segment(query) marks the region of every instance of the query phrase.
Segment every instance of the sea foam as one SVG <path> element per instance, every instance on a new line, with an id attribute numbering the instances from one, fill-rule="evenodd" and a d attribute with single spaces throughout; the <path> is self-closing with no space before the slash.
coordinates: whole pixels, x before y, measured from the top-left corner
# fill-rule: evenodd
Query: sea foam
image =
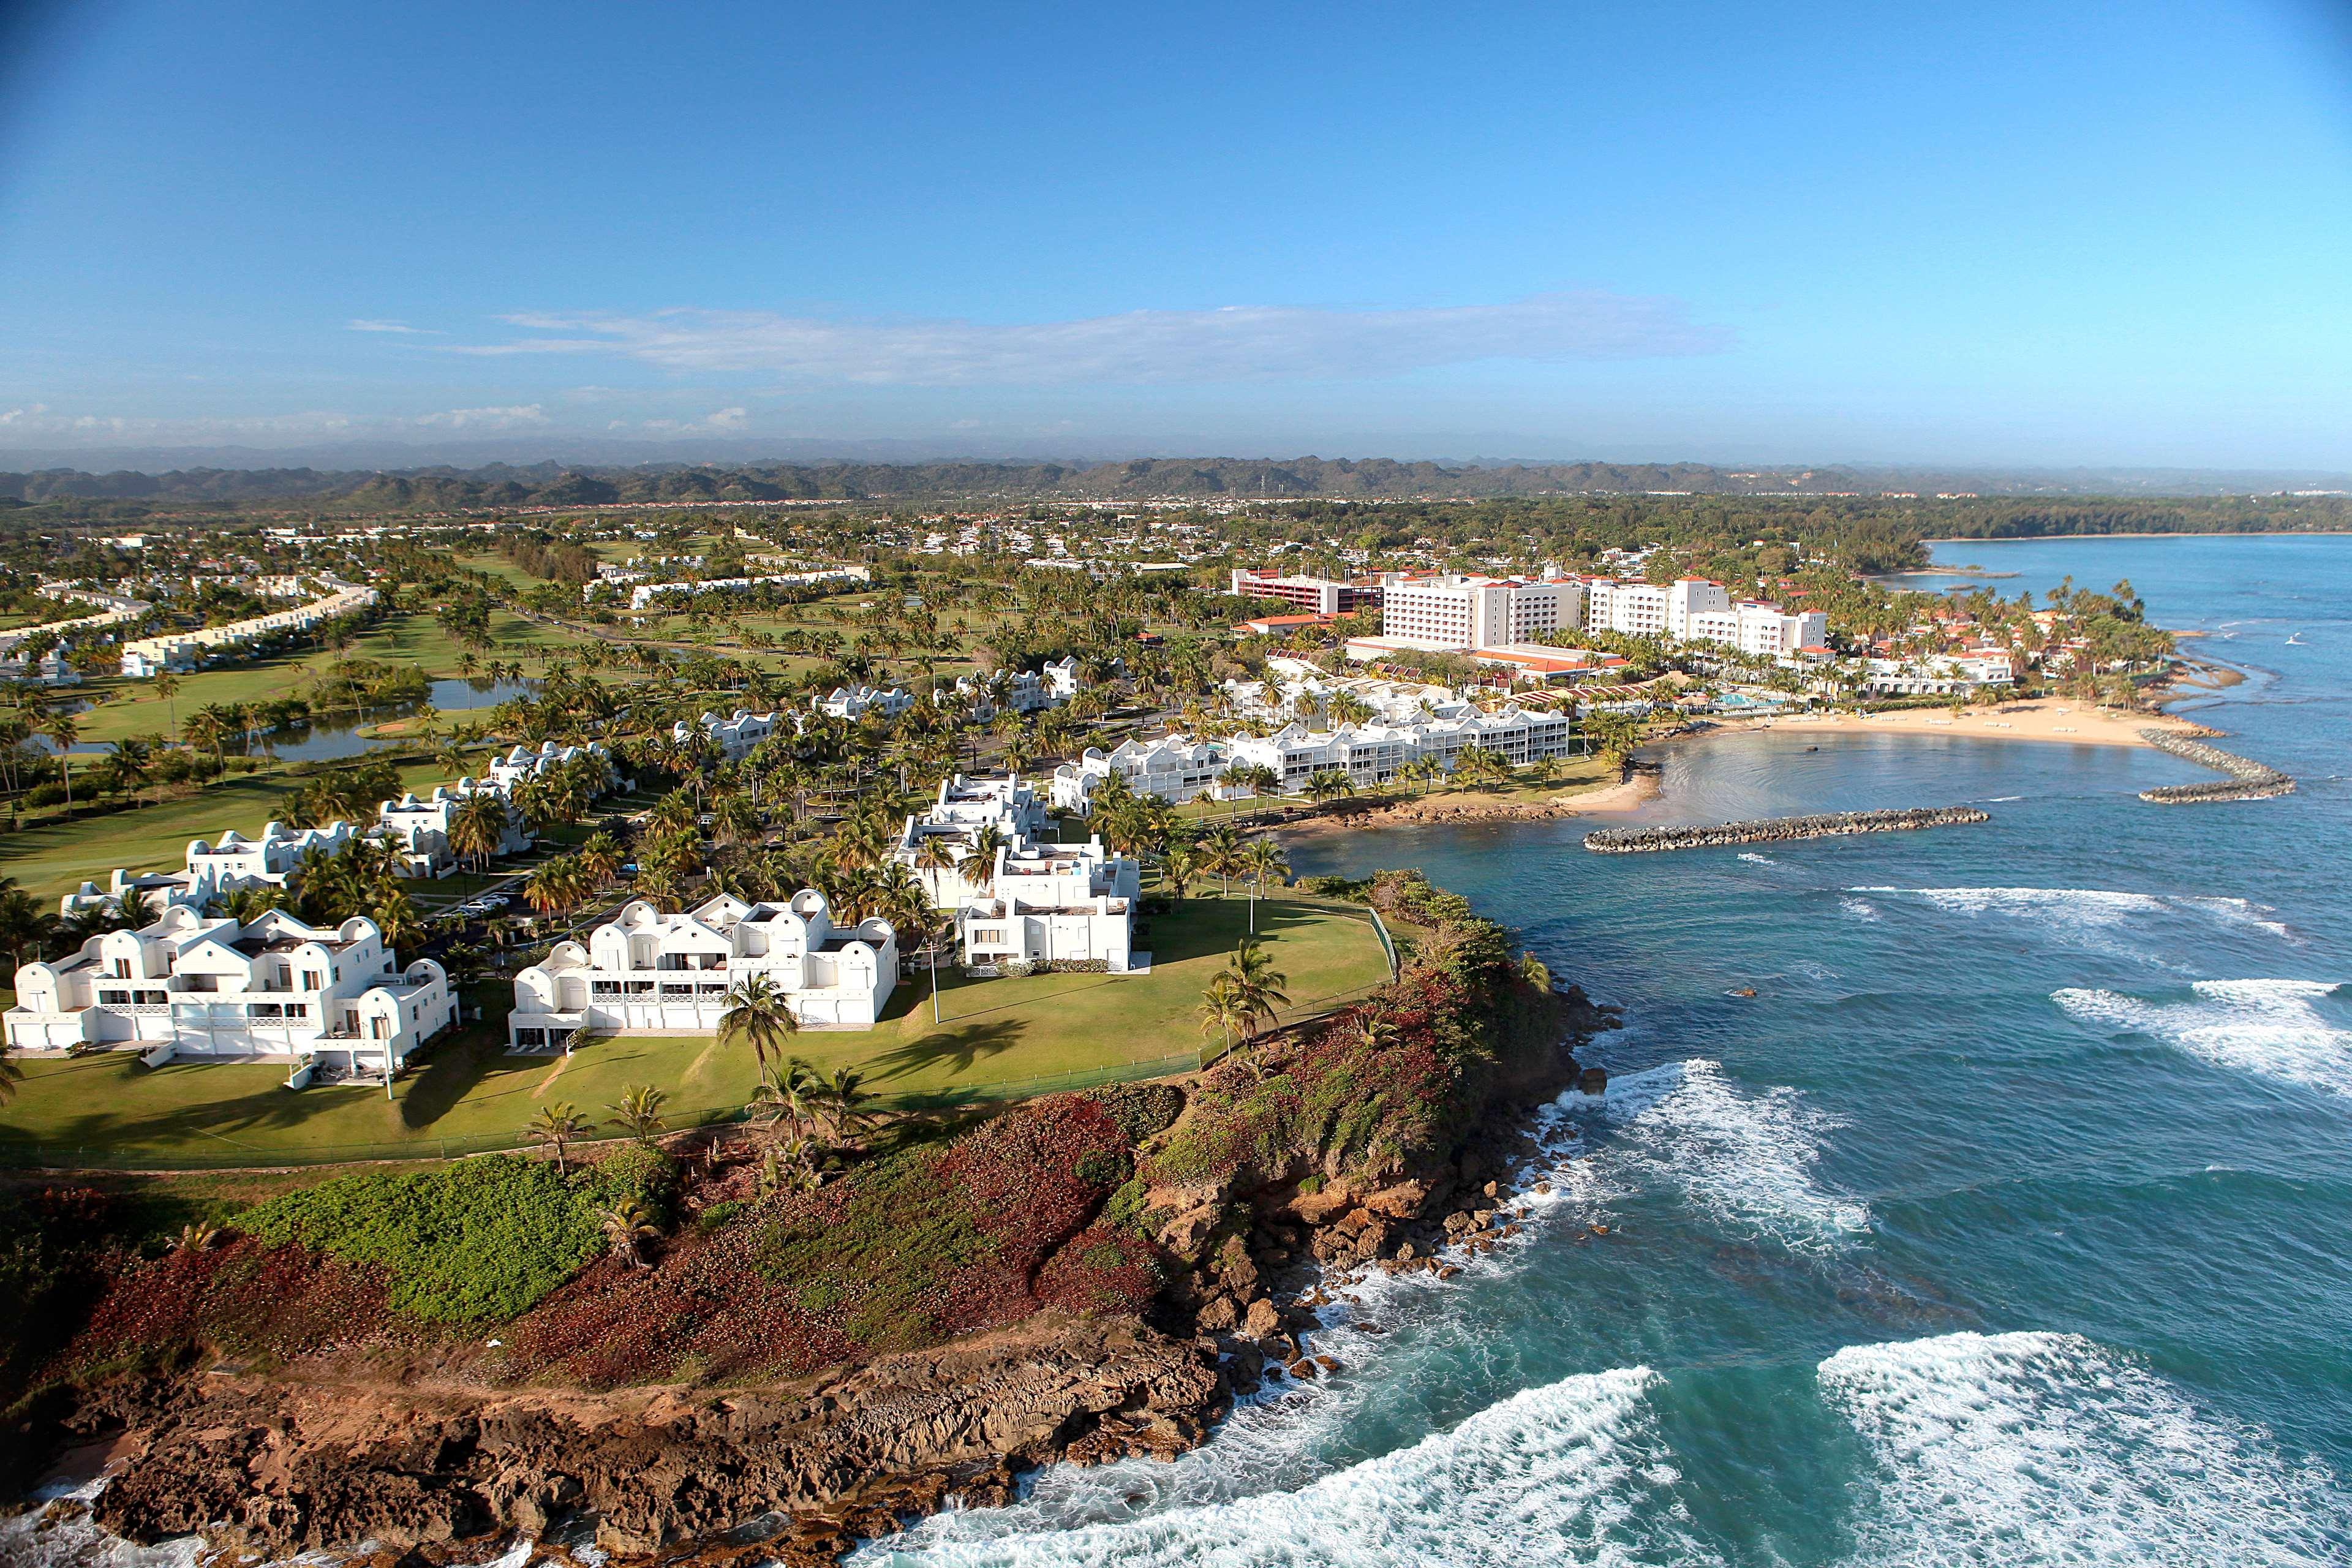
<path id="1" fill-rule="evenodd" d="M 1001 1534 L 1006 1511 L 934 1516 L 887 1544 L 868 1548 L 859 1562 L 955 1564 L 1186 1564 L 1192 1568 L 1441 1563 L 1458 1565 L 1712 1561 L 1692 1536 L 1648 1396 L 1659 1379 L 1638 1367 L 1576 1376 L 1516 1394 L 1412 1446 L 1322 1476 L 1303 1487 L 1045 1533 Z M 1094 1474 L 1116 1485 L 1120 1466 Z"/>
<path id="2" fill-rule="evenodd" d="M 2325 1471 L 2289 1464 L 2263 1432 L 2201 1415 L 2176 1386 L 2074 1334 L 1964 1332 L 1917 1341 L 1849 1347 L 1821 1363 L 1817 1377 L 1825 1401 L 1850 1422 L 1872 1450 L 1879 1473 L 1875 1495 L 1862 1498 L 1853 1521 L 1862 1563 L 1915 1564 L 2316 1565 L 2345 1561 L 2342 1503 Z"/>
<path id="3" fill-rule="evenodd" d="M 1612 1077 L 1605 1097 L 1590 1097 L 1572 1089 L 1554 1102 L 1556 1112 L 1583 1117 L 1593 1128 L 1592 1185 L 1606 1191 L 1633 1185 L 1673 1189 L 1730 1232 L 1775 1241 L 1794 1250 L 1816 1251 L 1845 1245 L 1869 1229 L 1868 1205 L 1824 1188 L 1813 1175 L 1824 1136 L 1840 1124 L 1784 1086 L 1751 1091 L 1736 1088 L 1712 1060 L 1694 1059 Z"/>
<path id="4" fill-rule="evenodd" d="M 2332 983 L 2280 979 L 2203 980 L 2191 986 L 2195 1000 L 2169 1003 L 2151 1002 L 2113 991 L 2071 988 L 2053 992 L 2052 1000 L 2076 1020 L 2112 1032 L 2138 1034 L 2157 1038 L 2212 1064 L 2352 1097 L 2352 1031 L 2330 1024 L 2315 1004 L 2340 989 Z"/>
<path id="5" fill-rule="evenodd" d="M 1846 896 L 1872 895 L 1914 899 L 1945 912 L 1972 916 L 1993 915 L 2031 921 L 2039 928 L 2095 949 L 2149 960 L 2156 955 L 2118 942 L 2126 927 L 2149 917 L 2187 916 L 2296 941 L 2295 933 L 2267 907 L 2239 897 L 2166 895 L 2102 889 L 2024 887 L 1901 888 L 1875 886 L 1843 889 Z"/>

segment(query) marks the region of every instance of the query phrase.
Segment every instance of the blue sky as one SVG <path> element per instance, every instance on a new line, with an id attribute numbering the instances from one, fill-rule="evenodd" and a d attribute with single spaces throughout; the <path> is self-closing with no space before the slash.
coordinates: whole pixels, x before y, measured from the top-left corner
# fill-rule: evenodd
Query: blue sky
<path id="1" fill-rule="evenodd" d="M 617 438 L 909 442 L 946 450 L 2352 468 L 2352 49 L 2336 12 L 2309 4 L 1601 5 L 978 6 L 593 4 L 199 6 L 100 2 L 61 8 L 7 37 L 0 106 L 0 448 Z"/>

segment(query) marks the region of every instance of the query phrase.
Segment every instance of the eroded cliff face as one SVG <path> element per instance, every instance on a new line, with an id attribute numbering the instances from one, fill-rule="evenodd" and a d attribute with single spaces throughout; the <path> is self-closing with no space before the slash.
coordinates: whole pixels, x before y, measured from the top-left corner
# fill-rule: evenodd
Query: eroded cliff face
<path id="1" fill-rule="evenodd" d="M 1072 1321 L 1050 1317 L 989 1338 L 891 1358 L 792 1388 L 654 1389 L 596 1394 L 373 1384 L 338 1379 L 331 1365 L 310 1364 L 268 1379 L 235 1374 L 119 1382 L 92 1392 L 68 1425 L 80 1433 L 129 1432 L 127 1461 L 95 1507 L 98 1523 L 131 1540 L 152 1541 L 200 1532 L 280 1552 L 373 1541 L 396 1549 L 518 1531 L 537 1536 L 568 1516 L 594 1516 L 597 1544 L 624 1557 L 728 1534 L 769 1518 L 761 1551 L 818 1562 L 955 1496 L 977 1504 L 1003 1500 L 1019 1468 L 1063 1458 L 1088 1463 L 1136 1454 L 1171 1455 L 1197 1443 L 1230 1400 L 1213 1344 L 1165 1335 L 1132 1320 Z"/>

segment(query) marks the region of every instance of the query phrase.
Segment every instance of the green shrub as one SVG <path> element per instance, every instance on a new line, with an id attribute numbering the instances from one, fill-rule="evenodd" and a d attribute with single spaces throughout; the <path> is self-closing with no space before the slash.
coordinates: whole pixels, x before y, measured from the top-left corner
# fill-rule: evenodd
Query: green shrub
<path id="1" fill-rule="evenodd" d="M 673 1157 L 653 1144 L 631 1142 L 615 1149 L 583 1173 L 583 1184 L 596 1206 L 610 1207 L 633 1199 L 646 1206 L 657 1225 L 667 1226 L 672 1219 L 682 1185 L 678 1164 Z"/>
<path id="2" fill-rule="evenodd" d="M 268 1201 L 243 1215 L 239 1226 L 264 1243 L 299 1245 L 350 1262 L 374 1265 L 384 1271 L 391 1307 L 408 1317 L 432 1322 L 502 1321 L 529 1309 L 595 1257 L 603 1246 L 593 1172 L 576 1187 L 546 1163 L 495 1154 L 423 1173 L 360 1172 Z"/>
<path id="3" fill-rule="evenodd" d="M 698 1232 L 708 1235 L 723 1227 L 749 1206 L 747 1199 L 729 1199 L 709 1205 L 696 1217 L 695 1225 Z"/>

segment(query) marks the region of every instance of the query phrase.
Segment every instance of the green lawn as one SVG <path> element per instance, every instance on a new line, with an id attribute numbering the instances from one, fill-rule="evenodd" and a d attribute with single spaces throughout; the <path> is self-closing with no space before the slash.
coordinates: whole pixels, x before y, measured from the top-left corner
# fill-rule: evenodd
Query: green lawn
<path id="1" fill-rule="evenodd" d="M 649 1081 L 667 1090 L 674 1124 L 730 1112 L 748 1100 L 757 1070 L 747 1051 L 720 1049 L 709 1037 L 613 1037 L 566 1058 L 507 1057 L 495 1005 L 490 1016 L 399 1082 L 389 1102 L 379 1085 L 285 1090 L 283 1066 L 176 1063 L 149 1070 L 121 1051 L 75 1059 L 22 1059 L 26 1079 L 15 1101 L 0 1110 L 0 1150 L 52 1160 L 154 1166 L 244 1164 L 452 1153 L 524 1142 L 522 1130 L 542 1104 L 562 1100 L 600 1119 L 628 1085 Z M 807 1032 L 793 1047 L 821 1069 L 856 1067 L 878 1092 L 906 1101 L 1034 1092 L 1131 1073 L 1181 1070 L 1202 1042 L 1194 1012 L 1202 988 L 1246 927 L 1247 900 L 1193 899 L 1150 922 L 1154 968 L 1149 975 L 1058 974 L 966 982 L 943 976 L 941 1026 L 932 1026 L 928 980 L 899 986 L 884 1023 L 872 1032 Z M 1287 1017 L 1319 1012 L 1380 984 L 1388 972 L 1377 937 L 1361 908 L 1293 896 L 1260 900 L 1258 924 L 1295 999 Z"/>
<path id="2" fill-rule="evenodd" d="M 247 775 L 229 774 L 193 794 L 131 810 L 65 820 L 54 816 L 13 834 L 0 835 L 0 870 L 46 902 L 89 879 L 103 884 L 108 873 L 118 867 L 139 870 L 179 869 L 184 865 L 186 845 L 194 838 L 215 840 L 230 826 L 253 837 L 281 809 L 283 797 L 300 782 L 281 770 Z M 426 760 L 403 765 L 402 777 L 408 787 L 427 789 L 444 777 L 443 770 Z"/>
<path id="3" fill-rule="evenodd" d="M 81 740 L 99 743 L 133 735 L 169 735 L 178 721 L 207 704 L 250 703 L 278 700 L 303 692 L 309 674 L 333 662 L 333 654 L 321 650 L 201 670 L 183 677 L 180 688 L 168 701 L 155 694 L 153 681 L 109 678 L 76 689 L 75 695 L 109 699 L 79 716 Z M 457 660 L 467 650 L 454 641 L 431 616 L 390 616 L 352 643 L 351 655 L 394 664 L 415 664 L 436 678 L 454 678 L 460 673 Z M 551 629 L 498 610 L 491 615 L 490 632 L 496 646 L 478 658 L 522 660 L 531 673 L 543 673 L 545 647 L 566 640 Z"/>

